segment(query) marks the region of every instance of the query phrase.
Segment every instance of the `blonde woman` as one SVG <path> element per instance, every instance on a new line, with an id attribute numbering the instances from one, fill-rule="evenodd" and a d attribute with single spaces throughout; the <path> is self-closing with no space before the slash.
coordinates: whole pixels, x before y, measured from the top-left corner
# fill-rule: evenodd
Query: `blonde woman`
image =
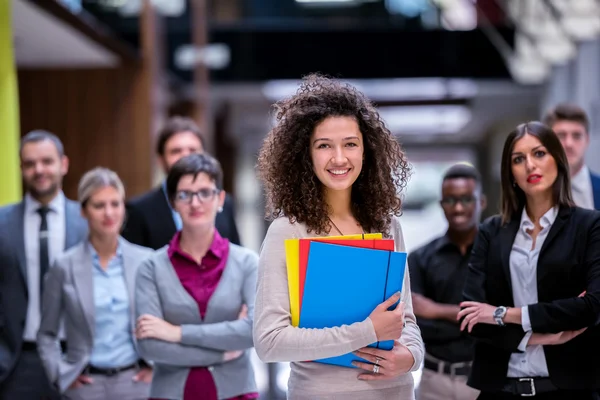
<path id="1" fill-rule="evenodd" d="M 47 275 L 43 297 L 41 326 L 37 338 L 39 353 L 50 381 L 57 386 L 65 399 L 76 400 L 101 400 L 106 399 L 135 400 L 148 399 L 152 371 L 139 355 L 134 334 L 133 299 L 135 279 L 138 264 L 151 254 L 151 250 L 129 243 L 120 236 L 125 214 L 125 190 L 117 174 L 105 168 L 97 168 L 85 173 L 79 184 L 78 194 L 82 214 L 89 226 L 89 237 L 59 257 Z M 60 322 L 63 318 L 66 352 L 62 352 L 58 342 L 64 337 Z"/>

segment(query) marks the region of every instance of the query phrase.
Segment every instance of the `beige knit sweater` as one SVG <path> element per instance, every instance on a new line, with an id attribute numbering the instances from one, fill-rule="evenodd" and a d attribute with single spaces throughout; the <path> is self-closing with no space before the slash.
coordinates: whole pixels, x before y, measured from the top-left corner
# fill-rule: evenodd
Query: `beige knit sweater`
<path id="1" fill-rule="evenodd" d="M 362 381 L 357 379 L 362 370 L 302 361 L 337 356 L 359 349 L 377 341 L 376 333 L 370 319 L 339 327 L 320 329 L 309 329 L 294 327 L 291 323 L 284 243 L 284 239 L 312 237 L 307 232 L 304 224 L 290 224 L 288 218 L 280 218 L 271 223 L 260 252 L 257 292 L 254 314 L 254 344 L 260 359 L 265 362 L 291 362 L 291 373 L 288 385 L 288 399 L 315 399 L 406 400 L 413 399 L 413 380 L 410 372 L 390 380 Z M 410 289 L 409 273 L 407 266 L 403 285 L 402 300 L 405 304 L 405 316 L 406 326 L 399 341 L 408 348 L 416 360 L 410 371 L 416 371 L 421 365 L 424 352 L 422 338 L 413 313 Z M 395 241 L 396 251 L 406 251 L 399 219 L 393 218 L 391 233 Z"/>

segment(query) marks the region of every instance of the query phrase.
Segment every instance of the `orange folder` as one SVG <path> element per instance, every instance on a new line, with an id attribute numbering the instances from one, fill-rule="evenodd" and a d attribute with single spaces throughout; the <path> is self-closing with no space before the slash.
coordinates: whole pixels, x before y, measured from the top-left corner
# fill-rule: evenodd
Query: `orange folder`
<path id="1" fill-rule="evenodd" d="M 299 238 L 293 239 L 286 239 L 284 243 L 285 249 L 287 275 L 288 279 L 288 286 L 290 305 L 291 322 L 293 326 L 298 326 L 300 314 L 299 258 Z M 371 233 L 369 234 L 360 234 L 340 236 L 319 237 L 309 238 L 315 240 L 329 240 L 333 239 L 340 240 L 382 239 L 382 233 Z"/>
<path id="2" fill-rule="evenodd" d="M 394 251 L 394 239 L 371 239 L 357 240 L 349 239 L 345 240 L 326 238 L 319 238 L 317 239 L 300 239 L 299 244 L 299 309 L 302 310 L 302 302 L 304 291 L 304 287 L 306 276 L 308 260 L 310 249 L 310 243 L 314 241 L 324 242 L 324 243 L 355 247 Z M 364 268 L 368 268 L 367 264 Z"/>

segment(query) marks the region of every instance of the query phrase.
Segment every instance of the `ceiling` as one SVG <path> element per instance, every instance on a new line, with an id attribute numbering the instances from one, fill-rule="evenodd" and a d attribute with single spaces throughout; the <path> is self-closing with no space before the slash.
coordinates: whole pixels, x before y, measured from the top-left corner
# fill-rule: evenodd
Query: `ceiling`
<path id="1" fill-rule="evenodd" d="M 432 78 L 413 79 L 367 80 L 351 81 L 373 101 L 380 104 L 379 108 L 380 114 L 392 132 L 400 137 L 404 145 L 415 145 L 480 143 L 493 127 L 501 121 L 525 118 L 536 118 L 541 90 L 540 86 L 523 86 L 508 80 L 479 80 Z M 271 106 L 276 100 L 293 94 L 298 81 L 273 81 L 262 84 L 212 84 L 211 97 L 215 111 L 223 104 L 228 104 L 230 111 L 230 131 L 233 136 L 251 146 L 255 152 L 274 121 Z M 411 101 L 425 100 L 425 96 L 429 99 L 426 104 L 411 105 Z"/>
<path id="2" fill-rule="evenodd" d="M 119 63 L 119 56 L 63 21 L 27 0 L 13 0 L 12 10 L 16 65 L 21 68 L 78 68 L 101 67 L 116 67 Z"/>

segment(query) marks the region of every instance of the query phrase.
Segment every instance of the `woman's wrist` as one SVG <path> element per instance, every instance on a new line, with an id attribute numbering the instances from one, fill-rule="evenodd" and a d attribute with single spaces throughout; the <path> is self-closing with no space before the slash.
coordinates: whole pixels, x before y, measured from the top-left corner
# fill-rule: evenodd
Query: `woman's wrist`
<path id="1" fill-rule="evenodd" d="M 507 323 L 521 325 L 522 321 L 522 311 L 520 307 L 510 307 L 509 309 L 508 307 L 506 314 L 504 318 L 504 323 L 509 324 Z"/>

